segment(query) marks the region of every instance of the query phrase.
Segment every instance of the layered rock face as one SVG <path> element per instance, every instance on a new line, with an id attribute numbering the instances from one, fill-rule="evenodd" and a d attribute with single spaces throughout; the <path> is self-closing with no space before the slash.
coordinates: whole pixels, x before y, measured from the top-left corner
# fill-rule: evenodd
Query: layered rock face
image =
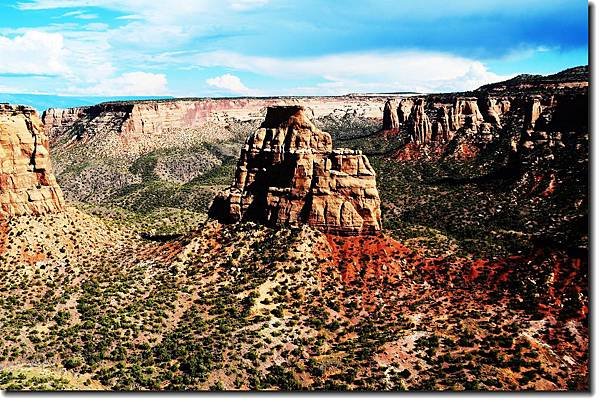
<path id="1" fill-rule="evenodd" d="M 589 66 L 585 65 L 571 68 L 552 75 L 545 76 L 524 74 L 505 81 L 485 85 L 477 89 L 476 92 L 481 92 L 491 94 L 499 94 L 525 92 L 532 94 L 536 93 L 567 92 L 571 91 L 576 92 L 588 87 L 589 83 Z"/>
<path id="2" fill-rule="evenodd" d="M 397 116 L 398 126 L 405 128 L 409 142 L 417 144 L 426 144 L 431 142 L 442 143 L 452 140 L 456 132 L 462 129 L 478 132 L 490 133 L 490 127 L 501 128 L 501 116 L 507 113 L 510 109 L 510 101 L 504 98 L 500 99 L 489 97 L 475 98 L 477 97 L 454 96 L 451 102 L 447 99 L 445 103 L 429 100 L 430 98 L 400 99 L 396 114 L 392 110 L 396 101 L 388 100 L 384 108 L 384 130 L 398 129 L 393 123 Z"/>
<path id="3" fill-rule="evenodd" d="M 451 139 L 450 123 L 450 119 L 448 109 L 444 104 L 438 108 L 436 118 L 433 124 L 433 139 L 438 140 L 446 141 Z"/>
<path id="4" fill-rule="evenodd" d="M 13 106 L 6 104 L 0 104 L 0 215 L 13 216 L 31 214 L 42 214 L 50 212 L 62 211 L 64 202 L 62 193 L 52 173 L 49 152 L 48 139 L 44 133 L 42 124 L 35 110 L 24 106 Z"/>
<path id="5" fill-rule="evenodd" d="M 498 104 L 496 100 L 488 97 L 484 101 L 484 108 L 482 109 L 484 112 L 486 121 L 493 124 L 496 128 L 501 126 L 500 118 L 503 108 L 503 104 Z"/>
<path id="6" fill-rule="evenodd" d="M 477 98 L 471 97 L 457 97 L 454 105 L 452 109 L 452 117 L 451 122 L 453 131 L 466 126 L 475 131 L 479 125 L 484 121 L 483 116 L 480 111 L 477 102 Z"/>
<path id="7" fill-rule="evenodd" d="M 496 141 L 509 138 L 513 153 L 517 153 L 520 148 L 524 155 L 539 144 L 547 151 L 565 145 L 561 141 L 563 134 L 574 131 L 587 132 L 587 86 L 583 83 L 570 85 L 568 81 L 562 86 L 552 87 L 543 91 L 495 91 L 492 95 L 479 90 L 464 95 L 477 94 L 477 97 L 452 94 L 439 94 L 418 98 L 406 98 L 414 102 L 410 117 L 406 123 L 399 123 L 398 135 L 404 140 L 404 144 L 395 155 L 403 160 L 419 158 L 422 154 L 428 157 L 449 157 L 461 159 L 470 159 L 475 157 L 488 146 Z M 519 89 L 526 84 L 520 83 Z"/>
<path id="8" fill-rule="evenodd" d="M 356 96 L 339 97 L 271 98 L 199 99 L 183 99 L 102 103 L 94 106 L 65 109 L 48 109 L 42 116 L 46 133 L 52 144 L 61 147 L 94 142 L 94 152 L 104 157 L 135 157 L 162 148 L 172 146 L 188 146 L 199 141 L 208 142 L 222 141 L 231 139 L 231 134 L 225 128 L 229 126 L 232 120 L 243 121 L 260 120 L 268 106 L 302 104 L 312 109 L 316 117 L 352 115 L 356 117 L 381 118 L 381 102 L 385 99 L 377 96 Z"/>
<path id="9" fill-rule="evenodd" d="M 404 98 L 389 99 L 383 108 L 385 124 L 382 129 L 387 130 L 393 129 L 408 143 L 419 145 L 433 143 L 435 147 L 453 140 L 454 136 L 459 132 L 477 136 L 485 142 L 502 130 L 504 121 L 512 120 L 515 114 L 524 120 L 524 130 L 544 130 L 549 121 L 549 114 L 557 105 L 558 100 L 567 97 L 573 98 L 588 90 L 589 66 L 580 66 L 547 76 L 538 76 L 522 75 L 506 81 L 483 86 L 473 91 L 461 93 L 433 94 L 425 96 L 412 96 Z M 395 114 L 392 108 L 398 104 Z M 398 129 L 395 123 L 397 115 Z"/>
<path id="10" fill-rule="evenodd" d="M 242 220 L 251 220 L 273 225 L 297 224 L 304 223 L 329 233 L 346 234 L 371 234 L 381 229 L 380 200 L 376 186 L 375 173 L 366 157 L 359 151 L 344 149 L 333 150 L 331 136 L 317 128 L 307 117 L 307 110 L 300 106 L 281 106 L 268 108 L 265 120 L 259 129 L 248 137 L 240 157 L 232 187 L 215 199 L 209 212 L 210 216 L 225 222 L 236 222 Z"/>
<path id="11" fill-rule="evenodd" d="M 432 134 L 432 126 L 428 116 L 425 112 L 425 100 L 419 97 L 415 102 L 408 120 L 408 124 L 412 133 L 412 141 L 421 144 L 430 142 Z"/>

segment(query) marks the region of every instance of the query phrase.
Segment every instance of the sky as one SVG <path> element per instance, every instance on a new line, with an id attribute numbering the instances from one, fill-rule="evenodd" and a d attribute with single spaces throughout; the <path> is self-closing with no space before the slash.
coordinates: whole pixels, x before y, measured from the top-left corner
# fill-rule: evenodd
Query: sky
<path id="1" fill-rule="evenodd" d="M 468 90 L 523 73 L 548 74 L 588 62 L 588 4 L 582 0 L 337 0 L 4 0 L 0 0 L 0 93 L 20 93 L 71 96 L 164 96 L 187 97 L 297 95 L 335 95 L 360 92 L 436 92 Z"/>

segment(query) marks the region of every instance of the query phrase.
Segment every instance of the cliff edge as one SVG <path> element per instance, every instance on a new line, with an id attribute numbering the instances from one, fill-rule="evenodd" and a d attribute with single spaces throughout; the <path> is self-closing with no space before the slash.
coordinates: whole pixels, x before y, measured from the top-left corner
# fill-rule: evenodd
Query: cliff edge
<path id="1" fill-rule="evenodd" d="M 48 139 L 44 133 L 42 124 L 36 111 L 30 107 L 0 104 L 0 215 L 9 216 L 26 215 L 30 214 L 37 215 L 52 212 L 61 211 L 64 206 L 63 195 L 52 172 L 49 153 Z"/>

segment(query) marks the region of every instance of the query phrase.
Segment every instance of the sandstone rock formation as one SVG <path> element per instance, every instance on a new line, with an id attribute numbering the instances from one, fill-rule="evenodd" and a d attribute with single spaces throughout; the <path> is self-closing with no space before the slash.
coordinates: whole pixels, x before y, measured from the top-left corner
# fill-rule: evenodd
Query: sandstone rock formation
<path id="1" fill-rule="evenodd" d="M 395 100 L 390 99 L 385 102 L 383 117 L 383 129 L 388 130 L 399 129 L 398 110 L 398 106 Z"/>
<path id="2" fill-rule="evenodd" d="M 480 111 L 477 102 L 477 98 L 473 97 L 457 97 L 452 110 L 452 130 L 455 131 L 465 126 L 473 130 L 477 130 L 477 128 L 484 120 L 483 116 Z"/>
<path id="3" fill-rule="evenodd" d="M 401 124 L 403 124 L 407 122 L 411 113 L 414 103 L 412 99 L 406 98 L 402 98 L 399 103 L 397 112 L 400 125 Z"/>
<path id="4" fill-rule="evenodd" d="M 570 68 L 554 74 L 545 76 L 522 74 L 505 81 L 488 84 L 480 87 L 475 91 L 490 94 L 505 94 L 509 92 L 515 93 L 520 92 L 535 93 L 539 94 L 562 91 L 580 91 L 589 87 L 589 65 Z"/>
<path id="5" fill-rule="evenodd" d="M 445 143 L 452 140 L 457 131 L 462 129 L 489 134 L 495 129 L 501 128 L 501 117 L 510 111 L 510 100 L 505 98 L 487 97 L 446 96 L 442 97 L 429 96 L 425 98 L 405 98 L 400 100 L 397 111 L 398 127 L 405 129 L 409 142 L 417 144 L 427 144 L 431 142 L 440 143 Z M 392 123 L 395 116 L 392 111 L 394 102 L 389 99 L 384 108 L 384 130 L 397 127 Z"/>
<path id="6" fill-rule="evenodd" d="M 532 96 L 529 100 L 527 106 L 525 120 L 525 129 L 530 130 L 535 128 L 537 121 L 542 113 L 541 96 Z"/>
<path id="7" fill-rule="evenodd" d="M 42 124 L 35 110 L 24 106 L 13 106 L 6 104 L 0 104 L 0 215 L 11 216 L 31 214 L 40 214 L 62 210 L 64 203 L 62 193 L 51 170 L 48 140 L 44 133 Z"/>
<path id="8" fill-rule="evenodd" d="M 275 105 L 292 105 L 301 104 L 308 107 L 313 111 L 316 118 L 330 116 L 343 117 L 347 115 L 369 118 L 381 118 L 381 106 L 385 98 L 378 96 L 365 96 L 355 95 L 335 97 L 264 98 L 206 99 L 199 98 L 146 101 L 111 102 L 90 106 L 66 109 L 47 109 L 42 116 L 46 133 L 52 144 L 62 147 L 93 142 L 95 155 L 105 157 L 137 157 L 154 150 L 169 147 L 188 147 L 201 142 L 205 143 L 231 139 L 231 134 L 227 129 L 232 121 L 260 121 L 264 115 L 266 108 Z"/>
<path id="9" fill-rule="evenodd" d="M 443 105 L 438 108 L 436 118 L 433 124 L 433 138 L 437 141 L 447 141 L 452 139 L 452 133 L 450 130 L 450 120 L 448 111 L 447 106 Z"/>
<path id="10" fill-rule="evenodd" d="M 432 126 L 430 121 L 425 111 L 425 100 L 422 98 L 418 98 L 414 104 L 408 122 L 411 131 L 413 142 L 420 144 L 431 142 Z"/>
<path id="11" fill-rule="evenodd" d="M 496 99 L 488 97 L 484 99 L 484 109 L 483 107 L 484 120 L 489 123 L 493 124 L 496 128 L 501 126 L 499 110 L 496 107 Z"/>
<path id="12" fill-rule="evenodd" d="M 305 108 L 298 106 L 268 107 L 266 118 L 261 127 L 248 137 L 241 153 L 232 187 L 215 199 L 209 212 L 210 216 L 225 222 L 234 222 L 242 220 L 251 220 L 273 225 L 306 223 L 325 232 L 341 234 L 371 234 L 381 229 L 380 201 L 375 180 L 375 173 L 366 157 L 359 151 L 344 149 L 333 150 L 331 136 L 320 130 L 307 118 Z"/>

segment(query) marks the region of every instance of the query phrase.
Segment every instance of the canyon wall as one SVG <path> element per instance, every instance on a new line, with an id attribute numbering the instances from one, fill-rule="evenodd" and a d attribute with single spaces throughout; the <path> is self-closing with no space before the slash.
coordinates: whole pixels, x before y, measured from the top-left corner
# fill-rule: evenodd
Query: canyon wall
<path id="1" fill-rule="evenodd" d="M 0 215 L 11 216 L 33 214 L 41 214 L 63 210 L 63 196 L 52 172 L 49 153 L 49 144 L 38 115 L 34 109 L 24 106 L 14 106 L 6 104 L 0 104 Z"/>
<path id="2" fill-rule="evenodd" d="M 522 75 L 506 81 L 483 86 L 471 92 L 452 94 L 437 94 L 388 99 L 383 106 L 383 131 L 393 130 L 405 138 L 408 143 L 417 144 L 443 144 L 452 140 L 457 133 L 481 134 L 481 139 L 485 139 L 502 129 L 504 120 L 524 119 L 523 123 L 518 124 L 527 130 L 543 129 L 544 122 L 536 123 L 545 110 L 549 115 L 556 106 L 556 99 L 560 97 L 573 96 L 587 92 L 589 70 L 587 65 L 566 70 L 550 76 L 540 76 Z"/>
<path id="3" fill-rule="evenodd" d="M 102 136 L 102 148 L 96 151 L 107 156 L 138 156 L 153 150 L 170 146 L 184 146 L 201 141 L 208 142 L 227 140 L 231 138 L 231 133 L 226 129 L 232 122 L 259 121 L 265 113 L 266 108 L 273 105 L 302 105 L 309 109 L 313 118 L 332 116 L 340 117 L 351 116 L 363 118 L 380 119 L 382 108 L 381 103 L 385 98 L 377 96 L 341 96 L 339 97 L 257 98 L 187 99 L 104 103 L 93 106 L 67 109 L 49 109 L 42 114 L 45 130 L 52 144 L 59 144 L 64 147 L 76 143 L 89 143 Z"/>

